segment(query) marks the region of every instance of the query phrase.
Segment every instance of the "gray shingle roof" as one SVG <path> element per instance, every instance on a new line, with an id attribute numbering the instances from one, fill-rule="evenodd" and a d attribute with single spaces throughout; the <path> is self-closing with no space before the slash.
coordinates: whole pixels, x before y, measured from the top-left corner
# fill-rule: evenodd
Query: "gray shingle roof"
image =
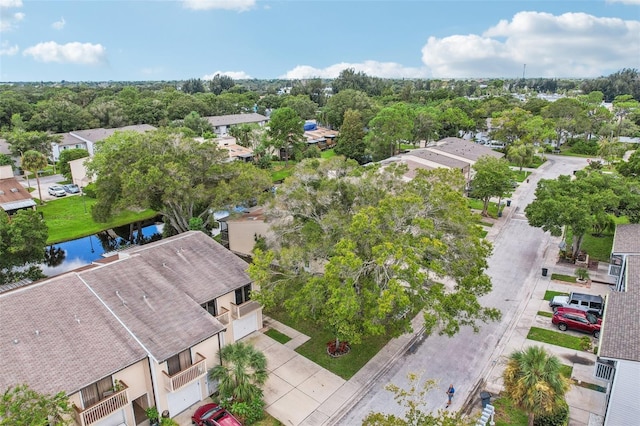
<path id="1" fill-rule="evenodd" d="M 469 166 L 467 162 L 446 156 L 433 151 L 428 148 L 424 149 L 418 149 L 412 150 L 406 154 L 401 154 L 400 157 L 408 157 L 409 160 L 411 156 L 413 156 L 440 164 L 444 166 L 456 169 L 463 169 Z"/>
<path id="2" fill-rule="evenodd" d="M 193 231 L 120 253 L 120 260 L 82 273 L 82 278 L 123 322 L 158 361 L 162 361 L 222 331 L 225 327 L 199 305 L 251 282 L 245 271 L 248 265 L 232 253 L 201 232 Z"/>
<path id="3" fill-rule="evenodd" d="M 0 390 L 12 385 L 27 383 L 36 391 L 44 393 L 56 393 L 62 391 L 72 393 L 93 382 L 146 357 L 145 352 L 80 280 L 77 275 L 72 273 L 16 290 L 0 294 Z"/>
<path id="4" fill-rule="evenodd" d="M 640 308 L 640 291 L 632 292 L 611 292 L 607 297 L 604 326 L 602 331 L 599 352 L 599 356 L 606 358 L 629 360 L 640 362 L 640 316 L 638 312 Z"/>
<path id="5" fill-rule="evenodd" d="M 451 154 L 473 161 L 477 161 L 480 157 L 488 155 L 496 158 L 500 158 L 504 157 L 504 154 L 498 152 L 488 147 L 469 141 L 460 138 L 452 137 L 448 137 L 437 142 L 436 146 L 429 147 L 428 149 L 435 151 L 442 151 Z"/>
<path id="6" fill-rule="evenodd" d="M 612 253 L 617 254 L 640 254 L 640 224 L 622 224 L 616 226 L 613 244 Z"/>
<path id="7" fill-rule="evenodd" d="M 264 122 L 268 120 L 265 116 L 255 113 L 248 113 L 246 114 L 238 114 L 218 116 L 213 116 L 205 117 L 209 122 L 214 127 L 226 125 L 232 125 L 246 123 L 255 123 Z"/>
<path id="8" fill-rule="evenodd" d="M 108 129 L 102 128 L 81 130 L 73 131 L 63 135 L 63 138 L 60 145 L 74 145 L 81 141 L 88 140 L 92 142 L 97 142 L 107 138 L 116 132 L 133 131 L 140 133 L 157 129 L 155 127 L 147 124 L 141 124 L 139 125 L 133 125 L 116 128 L 110 128 Z"/>

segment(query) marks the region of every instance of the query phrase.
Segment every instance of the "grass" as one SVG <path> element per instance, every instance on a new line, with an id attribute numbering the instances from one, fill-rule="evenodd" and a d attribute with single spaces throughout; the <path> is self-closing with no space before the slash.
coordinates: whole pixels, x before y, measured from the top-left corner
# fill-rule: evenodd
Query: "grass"
<path id="1" fill-rule="evenodd" d="M 268 312 L 267 315 L 309 336 L 310 340 L 296 349 L 298 353 L 346 380 L 350 379 L 357 372 L 374 356 L 379 352 L 390 339 L 388 336 L 379 336 L 365 339 L 359 344 L 352 344 L 349 354 L 336 358 L 329 357 L 326 351 L 326 343 L 335 339 L 334 335 L 326 331 L 311 321 L 299 320 L 294 321 L 284 312 L 282 310 L 275 312 Z"/>
<path id="2" fill-rule="evenodd" d="M 329 149 L 322 152 L 321 157 L 322 158 L 327 159 L 336 156 L 336 154 L 333 148 L 331 149 Z"/>
<path id="3" fill-rule="evenodd" d="M 482 221 L 481 220 L 480 225 L 487 227 L 492 227 L 493 225 L 493 223 Z"/>
<path id="4" fill-rule="evenodd" d="M 531 173 L 525 170 L 521 171 L 520 170 L 516 170 L 512 172 L 513 176 L 513 180 L 514 179 L 518 182 L 523 182 L 527 177 L 531 175 Z"/>
<path id="5" fill-rule="evenodd" d="M 478 199 L 472 198 L 468 198 L 468 205 L 470 209 L 482 211 L 483 207 L 483 201 Z M 490 217 L 497 218 L 498 214 L 498 210 L 497 203 L 493 202 L 489 202 L 488 213 Z"/>
<path id="6" fill-rule="evenodd" d="M 278 342 L 282 344 L 284 344 L 291 340 L 292 339 L 288 336 L 274 329 L 269 329 L 263 334 L 265 334 Z"/>
<path id="7" fill-rule="evenodd" d="M 568 293 L 564 292 L 554 291 L 548 290 L 545 292 L 544 299 L 542 300 L 546 300 L 549 301 L 553 299 L 553 297 L 558 296 L 562 296 L 567 295 L 568 297 Z"/>
<path id="8" fill-rule="evenodd" d="M 158 214 L 154 211 L 149 209 L 139 212 L 125 211 L 116 215 L 109 221 L 105 223 L 97 223 L 92 219 L 90 211 L 96 200 L 85 196 L 69 196 L 47 202 L 44 206 L 37 206 L 37 211 L 41 212 L 49 229 L 49 237 L 46 244 L 51 244 L 96 234 L 97 232 L 138 221 L 150 219 Z"/>
<path id="9" fill-rule="evenodd" d="M 560 332 L 540 328 L 536 327 L 532 327 L 527 335 L 527 339 L 555 345 L 581 351 L 584 349 L 580 338 Z"/>
<path id="10" fill-rule="evenodd" d="M 506 397 L 498 397 L 495 401 L 491 401 L 495 408 L 495 413 L 494 420 L 496 426 L 524 426 L 528 425 L 528 418 L 527 413 L 515 407 L 510 399 Z"/>
<path id="11" fill-rule="evenodd" d="M 584 382 L 580 382 L 573 380 L 572 383 L 573 385 L 581 387 L 595 391 L 606 393 L 606 388 L 603 387 L 595 384 Z"/>
<path id="12" fill-rule="evenodd" d="M 283 424 L 275 418 L 273 417 L 265 411 L 264 414 L 264 418 L 255 423 L 252 424 L 255 426 L 283 426 Z"/>
<path id="13" fill-rule="evenodd" d="M 581 249 L 584 250 L 589 255 L 591 259 L 609 263 L 615 229 L 604 232 L 602 236 L 594 236 L 588 232 L 583 238 Z M 616 224 L 626 224 L 630 222 L 626 216 L 618 217 L 612 217 Z M 567 246 L 571 248 L 572 238 L 572 233 L 570 229 L 568 229 L 566 238 Z"/>
<path id="14" fill-rule="evenodd" d="M 480 232 L 480 234 L 481 238 L 485 238 L 487 235 L 488 233 L 489 232 L 483 229 Z"/>
<path id="15" fill-rule="evenodd" d="M 561 274 L 557 274 L 553 273 L 551 276 L 552 281 L 553 280 L 557 280 L 572 283 L 576 283 L 576 277 L 574 276 L 567 275 Z"/>
<path id="16" fill-rule="evenodd" d="M 565 365 L 566 364 L 561 364 L 560 367 L 560 373 L 565 377 L 570 379 L 572 375 L 573 366 Z"/>
<path id="17" fill-rule="evenodd" d="M 544 311 L 539 311 L 538 310 L 537 315 L 540 316 L 551 318 L 553 317 L 553 313 L 552 312 Z"/>

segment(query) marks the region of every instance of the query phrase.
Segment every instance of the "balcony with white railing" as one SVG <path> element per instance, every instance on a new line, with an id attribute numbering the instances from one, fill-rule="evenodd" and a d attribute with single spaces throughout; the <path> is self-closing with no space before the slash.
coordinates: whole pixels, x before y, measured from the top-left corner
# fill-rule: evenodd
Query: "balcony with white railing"
<path id="1" fill-rule="evenodd" d="M 166 389 L 171 392 L 175 392 L 186 385 L 203 376 L 207 373 L 206 362 L 206 358 L 199 353 L 196 353 L 196 361 L 190 366 L 185 369 L 170 376 L 167 372 L 163 371 L 164 380 Z"/>
<path id="2" fill-rule="evenodd" d="M 233 319 L 238 319 L 258 310 L 261 309 L 261 305 L 255 301 L 250 300 L 239 305 L 231 303 L 231 315 Z"/>
<path id="3" fill-rule="evenodd" d="M 121 385 L 122 389 L 116 391 L 111 395 L 100 401 L 84 409 L 81 409 L 74 405 L 74 410 L 77 423 L 81 426 L 87 426 L 95 423 L 128 405 L 129 401 L 128 394 L 128 388 L 124 382 L 120 381 L 118 383 Z"/>

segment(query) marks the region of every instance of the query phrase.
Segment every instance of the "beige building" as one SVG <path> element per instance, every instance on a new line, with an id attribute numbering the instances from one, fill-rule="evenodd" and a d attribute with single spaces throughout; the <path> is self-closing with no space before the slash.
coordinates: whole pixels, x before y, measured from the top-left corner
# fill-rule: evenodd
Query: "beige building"
<path id="1" fill-rule="evenodd" d="M 206 378 L 208 370 L 219 362 L 218 348 L 235 341 L 262 327 L 262 309 L 251 297 L 251 282 L 245 271 L 248 264 L 201 232 L 194 231 L 120 252 L 110 260 L 17 289 L 0 293 L 1 338 L 0 354 L 0 389 L 25 382 L 38 392 L 53 393 L 64 391 L 73 403 L 75 420 L 78 425 L 116 426 L 146 424 L 144 409 L 153 406 L 174 416 L 212 394 L 217 386 Z"/>
<path id="2" fill-rule="evenodd" d="M 13 170 L 11 165 L 6 165 L 4 166 L 0 166 L 0 208 L 10 216 L 22 209 L 31 209 L 35 210 L 36 204 L 30 193 L 18 182 L 14 175 Z"/>
<path id="3" fill-rule="evenodd" d="M 255 242 L 257 237 L 268 237 L 271 233 L 269 224 L 266 221 L 263 208 L 259 207 L 250 209 L 249 211 L 239 215 L 232 216 L 228 216 L 220 220 L 221 226 L 221 235 L 223 244 L 228 247 L 231 251 L 243 257 L 251 257 Z"/>

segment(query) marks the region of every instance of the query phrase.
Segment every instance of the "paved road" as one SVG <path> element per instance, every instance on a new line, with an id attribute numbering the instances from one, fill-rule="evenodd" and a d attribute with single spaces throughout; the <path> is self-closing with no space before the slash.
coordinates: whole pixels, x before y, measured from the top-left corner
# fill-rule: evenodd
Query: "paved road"
<path id="1" fill-rule="evenodd" d="M 451 409 L 456 410 L 460 409 L 481 378 L 485 377 L 487 371 L 497 359 L 497 349 L 529 298 L 541 269 L 545 252 L 548 248 L 550 237 L 540 229 L 529 226 L 523 212 L 525 206 L 533 200 L 536 183 L 543 178 L 554 178 L 562 174 L 568 174 L 587 165 L 586 159 L 560 156 L 548 156 L 549 161 L 530 176 L 530 182 L 521 184 L 513 196 L 511 207 L 506 209 L 502 220 L 503 226 L 491 228 L 488 237 L 494 244 L 493 254 L 488 261 L 489 265 L 488 272 L 493 284 L 493 291 L 481 299 L 484 305 L 499 308 L 502 312 L 501 322 L 483 325 L 479 333 L 464 329 L 452 338 L 435 335 L 424 339 L 418 349 L 412 354 L 407 354 L 396 361 L 394 365 L 341 420 L 340 424 L 359 425 L 369 412 L 376 411 L 402 415 L 404 409 L 396 404 L 391 393 L 384 389 L 385 384 L 392 383 L 406 388 L 408 383 L 406 378 L 408 373 L 421 373 L 423 378 L 435 379 L 438 383 L 436 388 L 426 396 L 424 410 L 445 409 L 446 399 L 445 391 L 451 382 L 456 386 L 456 394 Z"/>
<path id="2" fill-rule="evenodd" d="M 59 174 L 49 176 L 43 176 L 39 179 L 42 198 L 45 201 L 53 200 L 57 197 L 49 195 L 48 190 L 49 186 L 65 180 L 63 176 Z M 36 189 L 31 193 L 34 198 L 38 198 L 39 194 L 37 184 L 37 180 L 34 178 L 29 178 L 28 182 L 25 178 L 20 177 L 18 180 L 25 188 L 29 186 Z"/>

